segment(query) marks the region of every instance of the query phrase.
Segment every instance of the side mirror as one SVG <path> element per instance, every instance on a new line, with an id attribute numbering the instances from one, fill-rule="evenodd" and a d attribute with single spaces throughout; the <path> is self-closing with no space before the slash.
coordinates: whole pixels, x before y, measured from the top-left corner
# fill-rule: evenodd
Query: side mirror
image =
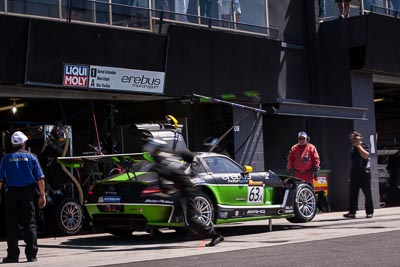
<path id="1" fill-rule="evenodd" d="M 243 170 L 245 173 L 249 173 L 253 171 L 253 170 L 252 166 L 246 165 L 243 166 Z"/>

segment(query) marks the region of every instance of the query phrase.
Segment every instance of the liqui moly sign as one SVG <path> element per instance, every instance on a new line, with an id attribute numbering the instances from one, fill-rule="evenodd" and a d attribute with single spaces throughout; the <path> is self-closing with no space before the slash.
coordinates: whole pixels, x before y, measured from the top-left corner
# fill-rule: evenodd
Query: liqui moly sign
<path id="1" fill-rule="evenodd" d="M 104 90 L 113 90 L 135 92 L 157 94 L 162 94 L 164 87 L 165 73 L 161 72 L 130 69 L 100 66 L 90 65 L 81 65 L 65 64 L 64 67 L 63 85 L 66 86 L 77 87 L 81 87 Z"/>
<path id="2" fill-rule="evenodd" d="M 69 65 L 65 64 L 64 67 L 64 74 L 63 85 L 65 86 L 84 87 L 88 87 L 89 75 L 89 66 L 73 65 Z"/>

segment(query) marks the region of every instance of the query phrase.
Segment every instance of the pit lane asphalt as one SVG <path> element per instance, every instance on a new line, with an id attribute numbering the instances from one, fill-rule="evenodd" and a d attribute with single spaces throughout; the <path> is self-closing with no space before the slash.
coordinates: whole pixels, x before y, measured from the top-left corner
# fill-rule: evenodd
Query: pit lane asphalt
<path id="1" fill-rule="evenodd" d="M 204 247 L 207 240 L 190 238 L 186 236 L 179 235 L 170 230 L 163 231 L 163 235 L 153 238 L 145 232 L 134 233 L 130 238 L 120 238 L 105 234 L 79 235 L 75 236 L 38 239 L 39 247 L 38 262 L 32 263 L 27 263 L 23 254 L 23 241 L 20 241 L 21 256 L 19 264 L 8 264 L 4 266 L 116 266 L 120 267 L 131 266 L 243 266 L 372 266 L 400 266 L 400 255 L 398 251 L 400 244 L 400 207 L 392 208 L 376 209 L 374 219 L 365 219 L 363 210 L 358 213 L 359 218 L 351 220 L 342 218 L 342 212 L 319 213 L 312 222 L 305 224 L 292 224 L 283 219 L 273 220 L 273 232 L 268 232 L 268 221 L 262 221 L 222 225 L 217 227 L 226 238 L 224 242 L 215 247 Z M 6 242 L 0 242 L 0 256 L 6 256 Z"/>

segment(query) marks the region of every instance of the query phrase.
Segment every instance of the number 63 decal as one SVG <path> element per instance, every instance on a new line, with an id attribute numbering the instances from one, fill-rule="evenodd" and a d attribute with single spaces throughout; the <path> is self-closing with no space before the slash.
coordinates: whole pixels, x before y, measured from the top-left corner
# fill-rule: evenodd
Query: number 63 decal
<path id="1" fill-rule="evenodd" d="M 264 195 L 264 187 L 262 186 L 248 186 L 248 191 L 247 202 L 250 203 L 263 203 Z"/>

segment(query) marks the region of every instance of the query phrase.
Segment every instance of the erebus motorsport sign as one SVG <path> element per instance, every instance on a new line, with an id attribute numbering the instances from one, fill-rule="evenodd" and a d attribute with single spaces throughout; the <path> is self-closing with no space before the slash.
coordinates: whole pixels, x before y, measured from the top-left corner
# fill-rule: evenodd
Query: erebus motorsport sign
<path id="1" fill-rule="evenodd" d="M 139 70 L 97 66 L 92 66 L 66 65 L 64 67 L 64 86 L 86 87 L 95 89 L 110 90 L 116 90 L 146 93 L 156 93 L 163 94 L 165 73 L 163 72 L 159 72 Z M 87 68 L 85 73 L 84 67 Z"/>

